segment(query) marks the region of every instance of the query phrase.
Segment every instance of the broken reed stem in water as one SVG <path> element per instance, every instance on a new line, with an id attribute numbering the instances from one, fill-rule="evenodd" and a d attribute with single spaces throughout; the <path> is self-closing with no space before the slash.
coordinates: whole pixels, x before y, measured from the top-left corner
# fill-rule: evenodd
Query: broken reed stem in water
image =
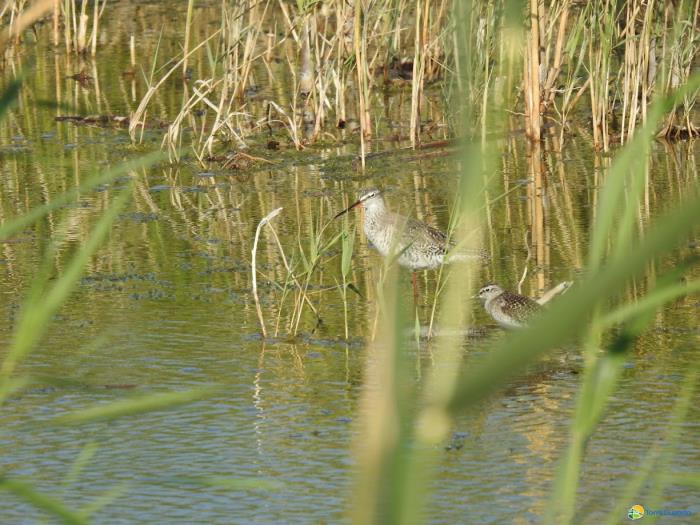
<path id="1" fill-rule="evenodd" d="M 257 246 L 261 230 L 264 225 L 267 224 L 284 209 L 280 207 L 267 214 L 257 225 L 252 251 L 251 253 L 252 259 L 251 263 L 252 267 L 252 292 L 256 306 L 256 310 L 263 334 L 263 337 L 267 337 L 267 333 L 264 318 L 257 291 L 257 268 L 256 264 Z"/>
<path id="2" fill-rule="evenodd" d="M 548 290 L 537 299 L 536 298 L 536 302 L 543 305 L 551 301 L 555 297 L 562 294 L 568 290 L 572 285 L 572 281 L 564 281 L 555 286 Z"/>
<path id="3" fill-rule="evenodd" d="M 279 330 L 280 316 L 283 309 L 283 304 L 287 296 L 290 282 L 297 291 L 294 301 L 294 305 L 290 316 L 291 320 L 288 326 L 288 334 L 293 336 L 297 335 L 304 308 L 306 304 L 316 317 L 317 322 L 321 322 L 318 308 L 314 306 L 309 296 L 309 288 L 314 270 L 318 268 L 318 263 L 321 254 L 327 250 L 338 239 L 340 235 L 325 245 L 321 243 L 323 233 L 330 222 L 322 227 L 316 234 L 312 234 L 314 247 L 307 266 L 304 273 L 296 273 L 285 253 L 282 243 L 270 220 L 281 212 L 283 208 L 277 208 L 260 221 L 256 230 L 252 252 L 253 294 L 257 313 L 265 338 L 267 334 L 262 308 L 260 304 L 257 292 L 257 265 L 256 258 L 259 236 L 263 226 L 267 225 L 277 247 L 287 274 L 279 303 L 277 319 L 275 325 L 275 337 Z M 301 260 L 306 260 L 306 256 L 302 254 Z"/>

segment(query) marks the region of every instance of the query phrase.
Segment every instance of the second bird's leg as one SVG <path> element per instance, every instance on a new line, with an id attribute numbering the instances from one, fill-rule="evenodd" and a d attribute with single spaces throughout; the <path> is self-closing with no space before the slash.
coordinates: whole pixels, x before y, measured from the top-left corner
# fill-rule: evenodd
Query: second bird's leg
<path id="1" fill-rule="evenodd" d="M 414 299 L 414 303 L 417 304 L 418 300 L 417 278 L 415 271 L 412 271 L 412 280 Z"/>

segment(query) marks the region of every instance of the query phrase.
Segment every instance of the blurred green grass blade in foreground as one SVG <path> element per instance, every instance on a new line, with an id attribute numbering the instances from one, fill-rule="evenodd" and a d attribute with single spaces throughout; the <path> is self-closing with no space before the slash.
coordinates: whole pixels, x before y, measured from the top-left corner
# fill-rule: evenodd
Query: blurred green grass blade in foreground
<path id="1" fill-rule="evenodd" d="M 22 83 L 22 79 L 18 78 L 11 81 L 9 84 L 0 96 L 0 119 L 2 119 L 9 109 L 10 109 L 15 105 Z"/>
<path id="2" fill-rule="evenodd" d="M 583 375 L 571 425 L 571 442 L 560 464 L 558 482 L 545 517 L 551 523 L 561 525 L 573 522 L 578 482 L 587 440 L 594 432 L 612 397 L 629 350 L 638 336 L 645 330 L 655 309 L 670 301 L 700 289 L 697 282 L 681 285 L 672 279 L 660 279 L 647 295 L 635 303 L 612 306 L 619 302 L 621 293 L 655 261 L 676 249 L 696 231 L 700 221 L 700 195 L 696 188 L 638 234 L 635 221 L 644 172 L 635 172 L 637 158 L 645 158 L 659 120 L 669 106 L 699 84 L 697 75 L 691 84 L 657 103 L 644 129 L 619 152 L 606 178 L 593 227 L 589 266 L 582 281 L 557 300 L 525 329 L 504 334 L 484 355 L 460 370 L 456 387 L 449 397 L 429 396 L 417 427 L 420 433 L 422 420 L 434 427 L 444 427 L 457 415 L 474 407 L 547 352 L 573 341 L 581 342 L 585 357 Z M 431 473 L 420 465 L 431 464 L 431 452 L 425 452 L 412 431 L 412 414 L 405 406 L 417 397 L 403 391 L 396 381 L 404 364 L 381 354 L 399 355 L 403 334 L 395 332 L 377 348 L 381 362 L 372 364 L 384 371 L 366 380 L 379 389 L 370 415 L 362 414 L 371 433 L 360 446 L 369 450 L 360 455 L 361 476 L 357 487 L 353 518 L 355 523 L 419 523 L 425 521 L 420 503 L 416 503 L 431 486 L 425 479 L 412 479 L 411 472 Z M 619 322 L 627 322 L 604 353 L 600 349 L 603 330 Z M 386 309 L 390 302 L 384 302 L 380 308 L 388 316 L 381 330 L 392 333 L 400 306 L 395 304 L 393 316 Z M 451 344 L 447 337 L 436 342 L 433 354 L 440 355 L 442 345 Z M 392 363 L 394 372 L 383 370 Z M 384 293 L 393 293 L 390 283 Z M 631 257 L 629 247 L 636 247 Z M 447 366 L 440 360 L 438 366 Z"/>
<path id="3" fill-rule="evenodd" d="M 211 397 L 223 391 L 223 386 L 211 386 L 181 391 L 149 394 L 125 399 L 109 403 L 105 403 L 57 417 L 51 422 L 55 424 L 70 425 L 83 424 L 98 421 L 104 421 L 126 416 L 142 414 L 148 412 L 172 409 L 196 401 Z"/>
<path id="4" fill-rule="evenodd" d="M 55 498 L 39 492 L 33 489 L 30 484 L 22 481 L 11 479 L 4 479 L 0 476 L 0 489 L 11 493 L 35 507 L 41 509 L 51 516 L 57 519 L 62 523 L 68 525 L 88 525 L 88 520 L 78 513 L 70 510 L 61 502 Z"/>
<path id="5" fill-rule="evenodd" d="M 166 157 L 162 152 L 153 152 L 134 159 L 127 160 L 110 169 L 106 173 L 95 175 L 79 185 L 55 197 L 49 202 L 31 209 L 27 213 L 9 220 L 0 225 L 0 241 L 4 240 L 35 222 L 52 211 L 71 202 L 82 193 L 88 192 L 102 185 L 107 184 L 140 168 L 152 165 Z"/>
<path id="6" fill-rule="evenodd" d="M 51 259 L 47 256 L 43 268 L 35 278 L 29 296 L 22 306 L 20 317 L 12 342 L 0 369 L 0 381 L 10 377 L 20 360 L 31 351 L 44 334 L 51 319 L 55 315 L 82 275 L 85 267 L 89 260 L 95 253 L 109 232 L 113 222 L 131 196 L 131 185 L 121 191 L 95 225 L 86 242 L 74 255 L 61 275 L 49 284 Z"/>
<path id="7" fill-rule="evenodd" d="M 614 230 L 618 231 L 614 246 L 614 250 L 625 251 L 631 246 L 636 206 L 630 204 L 642 193 L 644 173 L 639 164 L 649 155 L 649 144 L 653 139 L 663 116 L 689 93 L 694 92 L 700 85 L 700 74 L 695 74 L 686 84 L 667 96 L 659 97 L 651 107 L 645 125 L 637 131 L 632 141 L 625 145 L 615 156 L 604 183 L 596 213 L 596 220 L 592 230 L 588 261 L 588 270 L 594 270 L 602 262 L 609 235 Z"/>
<path id="8" fill-rule="evenodd" d="M 461 381 L 456 393 L 449 403 L 448 410 L 454 413 L 461 413 L 501 387 L 506 380 L 523 370 L 525 366 L 547 351 L 573 340 L 582 335 L 588 327 L 588 320 L 595 307 L 616 296 L 626 285 L 630 279 L 640 274 L 645 268 L 647 263 L 672 250 L 700 224 L 700 217 L 697 211 L 700 207 L 700 197 L 692 197 L 657 220 L 637 246 L 634 258 L 625 253 L 618 254 L 596 272 L 588 276 L 580 285 L 576 285 L 541 316 L 533 321 L 529 328 L 509 334 L 496 344 L 482 362 L 463 372 Z"/>

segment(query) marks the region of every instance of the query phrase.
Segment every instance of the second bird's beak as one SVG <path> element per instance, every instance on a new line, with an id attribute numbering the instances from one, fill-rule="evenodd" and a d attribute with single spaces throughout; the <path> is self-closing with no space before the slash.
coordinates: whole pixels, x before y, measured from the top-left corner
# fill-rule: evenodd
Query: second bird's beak
<path id="1" fill-rule="evenodd" d="M 344 210 L 335 215 L 333 219 L 335 219 L 343 215 L 351 210 L 357 206 L 363 201 L 359 200 L 354 203 Z"/>

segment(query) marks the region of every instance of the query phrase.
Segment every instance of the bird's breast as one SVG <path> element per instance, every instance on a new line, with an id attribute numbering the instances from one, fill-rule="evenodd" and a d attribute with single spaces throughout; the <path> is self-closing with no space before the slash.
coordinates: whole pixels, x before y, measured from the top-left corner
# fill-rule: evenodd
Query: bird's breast
<path id="1" fill-rule="evenodd" d="M 367 214 L 365 221 L 364 228 L 365 234 L 370 243 L 384 256 L 388 254 L 391 248 L 393 241 L 393 229 L 391 225 L 381 220 L 381 217 L 374 214 Z"/>

